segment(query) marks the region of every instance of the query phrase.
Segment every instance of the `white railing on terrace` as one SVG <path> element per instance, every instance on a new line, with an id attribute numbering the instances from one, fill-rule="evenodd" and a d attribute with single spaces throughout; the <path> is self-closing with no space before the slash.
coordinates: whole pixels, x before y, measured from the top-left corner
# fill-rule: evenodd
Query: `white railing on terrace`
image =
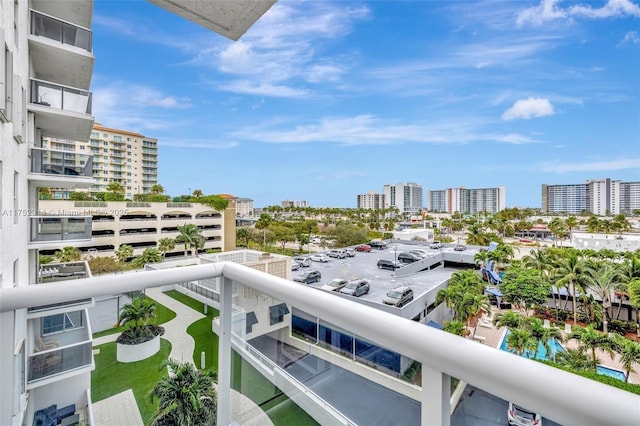
<path id="1" fill-rule="evenodd" d="M 422 363 L 421 417 L 423 425 L 450 424 L 450 375 L 496 396 L 525 406 L 560 424 L 599 425 L 628 425 L 640 416 L 640 397 L 632 393 L 502 351 L 366 306 L 346 300 L 231 262 L 216 263 L 153 271 L 138 272 L 134 277 L 127 274 L 97 277 L 63 282 L 0 289 L 0 312 L 4 312 L 74 299 L 117 294 L 188 281 L 222 277 L 220 314 L 218 424 L 228 426 L 230 417 L 232 290 L 234 281 L 319 317 L 330 319 L 332 323 L 383 347 L 389 348 Z"/>

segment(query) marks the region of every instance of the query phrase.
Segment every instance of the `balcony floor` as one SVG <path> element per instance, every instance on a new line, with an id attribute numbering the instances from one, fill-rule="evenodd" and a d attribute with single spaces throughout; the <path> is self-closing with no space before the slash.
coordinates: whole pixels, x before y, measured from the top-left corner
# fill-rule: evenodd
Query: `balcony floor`
<path id="1" fill-rule="evenodd" d="M 300 355 L 300 351 L 267 335 L 250 339 L 249 343 L 315 393 L 357 424 L 362 425 L 381 424 L 420 425 L 420 403 L 351 372 L 312 355 L 307 354 L 295 359 L 296 354 Z M 294 359 L 279 356 L 283 349 L 294 355 Z"/>

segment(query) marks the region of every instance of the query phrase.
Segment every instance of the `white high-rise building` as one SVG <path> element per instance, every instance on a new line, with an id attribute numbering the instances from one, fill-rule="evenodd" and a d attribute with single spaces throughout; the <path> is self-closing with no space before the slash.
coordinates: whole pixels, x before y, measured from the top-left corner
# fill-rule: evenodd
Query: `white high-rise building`
<path id="1" fill-rule="evenodd" d="M 385 207 L 386 208 L 394 207 L 398 209 L 399 213 L 403 215 L 414 215 L 419 213 L 424 208 L 423 201 L 423 194 L 422 185 L 417 183 L 398 183 L 385 185 L 383 190 Z"/>
<path id="2" fill-rule="evenodd" d="M 634 210 L 640 209 L 640 182 L 623 182 L 606 178 L 585 181 L 587 182 L 580 184 L 543 184 L 541 193 L 542 197 L 541 207 L 543 212 L 556 213 L 578 214 L 587 212 L 599 215 L 614 214 L 632 214 Z"/>
<path id="3" fill-rule="evenodd" d="M 504 186 L 493 188 L 470 189 L 462 188 L 450 188 L 443 190 L 439 190 L 429 191 L 429 210 L 434 212 L 463 213 L 480 213 L 482 212 L 495 213 L 502 210 L 506 207 L 506 190 Z"/>
<path id="4" fill-rule="evenodd" d="M 357 195 L 357 208 L 360 209 L 376 210 L 380 210 L 385 208 L 385 198 L 384 194 L 379 194 L 372 190 L 365 194 L 361 194 Z"/>
<path id="5" fill-rule="evenodd" d="M 586 202 L 587 210 L 597 215 L 616 214 L 620 213 L 620 194 L 621 196 L 620 186 L 621 182 L 607 178 L 603 179 L 589 180 L 586 183 Z"/>

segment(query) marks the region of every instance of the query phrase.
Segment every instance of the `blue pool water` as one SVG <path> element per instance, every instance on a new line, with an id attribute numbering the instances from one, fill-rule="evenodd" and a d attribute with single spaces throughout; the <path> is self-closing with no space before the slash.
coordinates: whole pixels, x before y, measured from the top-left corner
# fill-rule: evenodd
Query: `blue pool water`
<path id="1" fill-rule="evenodd" d="M 547 355 L 547 351 L 541 341 L 538 344 L 537 354 L 535 351 L 526 351 L 524 355 L 528 358 L 533 358 L 536 354 L 536 359 L 541 360 L 553 360 L 553 355 L 557 353 L 565 351 L 565 350 L 561 343 L 554 339 L 550 339 L 548 343 L 549 348 L 551 353 Z M 507 346 L 507 339 L 509 332 L 508 330 L 505 334 L 500 346 L 500 349 L 504 351 L 514 353 Z"/>
<path id="2" fill-rule="evenodd" d="M 620 370 L 614 369 L 600 365 L 597 365 L 597 373 L 618 379 L 625 382 L 626 376 L 625 372 Z"/>

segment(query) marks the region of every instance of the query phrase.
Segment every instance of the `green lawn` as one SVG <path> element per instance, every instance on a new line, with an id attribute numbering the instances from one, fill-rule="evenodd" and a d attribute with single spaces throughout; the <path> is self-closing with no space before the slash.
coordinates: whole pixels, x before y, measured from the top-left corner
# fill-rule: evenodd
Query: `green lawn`
<path id="1" fill-rule="evenodd" d="M 159 325 L 165 323 L 175 318 L 176 314 L 172 311 L 164 306 L 156 302 L 156 319 L 153 323 Z M 121 327 L 114 327 L 110 329 L 105 330 L 93 334 L 93 338 L 97 338 L 103 336 L 122 332 L 125 328 L 120 326 Z M 146 298 L 150 300 L 156 301 L 148 297 Z"/>
<path id="2" fill-rule="evenodd" d="M 92 402 L 96 402 L 119 393 L 128 389 L 132 389 L 143 420 L 145 424 L 150 424 L 153 415 L 157 407 L 157 402 L 152 404 L 149 399 L 148 394 L 162 376 L 166 376 L 166 369 L 161 367 L 162 362 L 167 359 L 171 350 L 171 345 L 166 339 L 161 339 L 161 347 L 159 352 L 146 360 L 132 363 L 121 363 L 116 360 L 116 342 L 100 345 L 93 349 L 100 349 L 100 353 L 94 356 L 96 367 L 91 376 L 91 388 Z"/>
<path id="3" fill-rule="evenodd" d="M 303 425 L 318 425 L 318 423 L 292 401 L 279 389 L 271 383 L 237 353 L 233 351 L 232 358 L 232 387 L 248 397 L 262 408 L 276 426 Z M 211 322 L 213 318 L 219 315 L 219 311 L 209 307 L 207 317 L 195 322 L 188 327 L 187 331 L 196 341 L 193 359 L 196 366 L 200 366 L 200 352 L 205 351 L 205 367 L 217 370 L 218 356 L 218 336 L 211 330 Z M 165 294 L 189 306 L 199 312 L 203 312 L 203 304 L 196 300 L 177 291 L 169 291 Z"/>

